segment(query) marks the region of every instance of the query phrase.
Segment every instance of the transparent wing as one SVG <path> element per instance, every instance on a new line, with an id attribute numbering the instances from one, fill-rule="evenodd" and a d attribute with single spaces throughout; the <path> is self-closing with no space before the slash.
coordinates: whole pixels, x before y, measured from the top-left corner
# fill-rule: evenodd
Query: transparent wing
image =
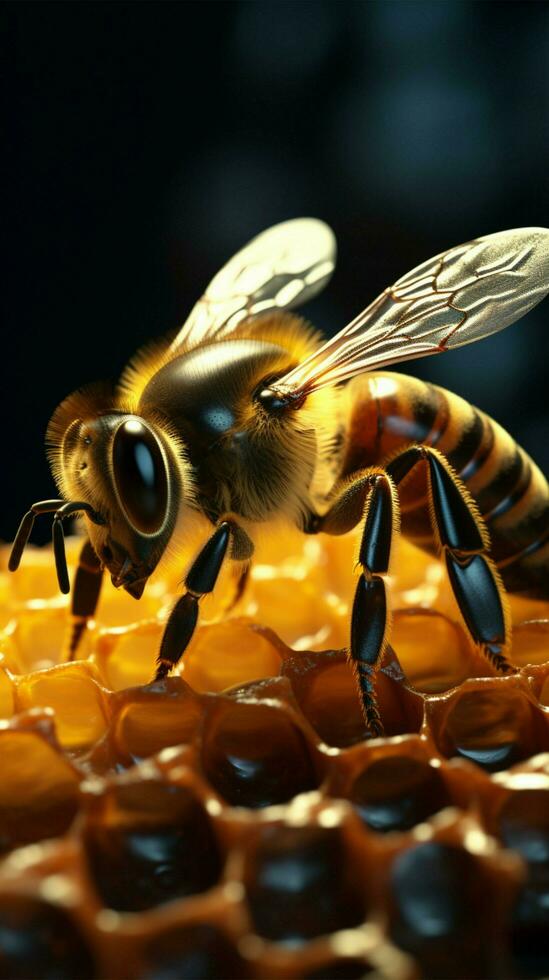
<path id="1" fill-rule="evenodd" d="M 171 346 L 175 348 L 185 345 L 194 346 L 205 339 L 220 339 L 233 330 L 244 318 L 263 312 L 291 308 L 307 301 L 318 293 L 328 281 L 335 267 L 336 247 L 334 234 L 324 222 L 311 218 L 300 218 L 281 223 L 266 230 L 251 241 L 226 264 L 214 278 L 184 324 Z"/>
<path id="2" fill-rule="evenodd" d="M 502 232 L 476 239 L 440 254 L 414 269 L 385 291 L 346 327 L 292 371 L 278 381 L 276 387 L 299 395 L 347 380 L 360 373 L 410 359 L 443 352 L 480 339 L 505 328 L 526 313 L 549 292 L 549 229 L 525 228 Z"/>

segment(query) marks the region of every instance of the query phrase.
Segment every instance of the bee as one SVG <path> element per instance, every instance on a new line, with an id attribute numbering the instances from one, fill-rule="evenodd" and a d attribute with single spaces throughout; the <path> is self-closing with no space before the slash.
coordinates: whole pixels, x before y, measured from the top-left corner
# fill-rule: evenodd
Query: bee
<path id="1" fill-rule="evenodd" d="M 53 547 L 60 589 L 69 592 L 62 520 L 81 514 L 87 532 L 73 584 L 69 656 L 73 658 L 86 623 L 94 616 L 105 568 L 114 584 L 139 599 L 151 575 L 168 552 L 177 560 L 188 532 L 199 522 L 205 542 L 184 576 L 184 590 L 168 616 L 159 651 L 155 679 L 163 679 L 179 661 L 195 631 L 201 598 L 212 592 L 224 561 L 236 562 L 242 590 L 258 534 L 282 518 L 309 534 L 343 535 L 362 522 L 357 585 L 350 620 L 349 652 L 366 721 L 372 736 L 384 732 L 376 697 L 376 677 L 390 637 L 389 599 L 386 578 L 398 528 L 421 547 L 442 552 L 453 591 L 471 639 L 499 671 L 509 671 L 510 622 L 505 590 L 549 598 L 549 489 L 534 462 L 494 420 L 443 388 L 385 370 L 394 363 L 451 350 L 505 328 L 531 309 L 549 292 L 549 230 L 538 228 L 511 230 L 482 237 L 437 255 L 397 281 L 331 339 L 325 341 L 292 309 L 317 295 L 334 272 L 336 249 L 333 233 L 322 221 L 305 217 L 278 224 L 253 239 L 215 277 L 175 337 L 138 354 L 124 372 L 116 390 L 96 385 L 75 392 L 58 406 L 47 429 L 48 455 L 61 498 L 38 502 L 24 515 L 11 552 L 10 569 L 17 568 L 37 514 L 53 513 Z"/>

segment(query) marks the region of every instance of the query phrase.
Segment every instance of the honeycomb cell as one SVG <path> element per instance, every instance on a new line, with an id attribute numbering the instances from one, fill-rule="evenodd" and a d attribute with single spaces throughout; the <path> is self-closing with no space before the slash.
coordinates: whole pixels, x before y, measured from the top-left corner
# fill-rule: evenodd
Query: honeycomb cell
<path id="1" fill-rule="evenodd" d="M 147 945 L 144 952 L 145 964 L 140 980 L 223 980 L 245 980 L 249 975 L 248 967 L 237 952 L 234 946 L 224 933 L 211 924 L 203 923 L 178 927 L 167 932 L 163 932 Z"/>
<path id="2" fill-rule="evenodd" d="M 344 654 L 326 657 L 303 654 L 300 662 L 297 658 L 288 661 L 285 665 L 285 674 L 289 677 L 303 713 L 323 741 L 330 745 L 338 747 L 347 747 L 368 738 L 368 733 L 362 713 L 353 676 Z"/>
<path id="3" fill-rule="evenodd" d="M 0 979 L 5 980 L 73 980 L 93 980 L 98 976 L 92 953 L 73 920 L 60 908 L 32 898 L 14 894 L 0 895 Z"/>
<path id="4" fill-rule="evenodd" d="M 97 664 L 101 677 L 110 690 L 117 691 L 132 687 L 149 683 L 154 675 L 156 657 L 159 649 L 163 628 L 160 622 L 154 621 L 142 622 L 128 626 L 101 631 L 94 645 L 94 659 Z"/>
<path id="5" fill-rule="evenodd" d="M 9 577 L 8 582 L 10 596 L 17 604 L 38 599 L 51 599 L 59 596 L 59 588 L 52 549 L 48 547 L 44 548 L 35 547 L 29 544 L 26 548 L 24 556 L 17 574 Z M 2 564 L 6 569 L 9 553 L 9 548 L 2 555 Z"/>
<path id="6" fill-rule="evenodd" d="M 405 675 L 417 690 L 428 693 L 448 690 L 478 672 L 477 667 L 478 660 L 468 644 L 463 630 L 444 615 L 428 609 L 395 610 L 391 638 L 391 642 Z"/>
<path id="7" fill-rule="evenodd" d="M 510 784 L 536 785 L 540 788 L 519 789 L 509 795 L 502 806 L 499 815 L 499 831 L 502 842 L 522 856 L 527 868 L 527 879 L 519 894 L 513 910 L 512 923 L 512 947 L 516 967 L 521 976 L 532 977 L 546 976 L 549 972 L 549 944 L 547 940 L 549 933 L 549 781 L 546 777 L 518 775 L 509 779 Z"/>
<path id="8" fill-rule="evenodd" d="M 22 672 L 31 671 L 50 667 L 61 662 L 63 658 L 63 648 L 66 624 L 66 606 L 55 600 L 49 602 L 37 600 L 19 611 L 16 618 L 7 627 L 6 632 L 13 638 Z"/>
<path id="9" fill-rule="evenodd" d="M 323 741 L 329 745 L 342 748 L 347 747 L 370 737 L 362 713 L 352 669 L 344 651 L 325 651 L 321 653 L 307 653 L 286 656 L 282 672 L 290 680 L 294 693 L 305 716 Z M 400 680 L 396 680 L 382 669 L 379 673 L 377 683 L 379 704 L 387 736 L 420 731 L 423 714 L 423 703 L 420 695 L 408 690 Z M 396 670 L 403 676 L 397 664 Z"/>
<path id="10" fill-rule="evenodd" d="M 435 734 L 440 750 L 447 756 L 457 755 L 475 763 L 489 773 L 502 770 L 544 749 L 548 743 L 548 725 L 541 712 L 531 701 L 525 689 L 517 685 L 514 678 L 490 681 L 469 682 L 453 695 L 445 713 L 435 711 L 433 715 Z"/>
<path id="11" fill-rule="evenodd" d="M 204 726 L 201 753 L 202 767 L 210 783 L 231 805 L 257 808 L 288 801 L 298 793 L 317 788 L 319 782 L 309 745 L 303 733 L 284 709 L 262 704 L 231 701 L 227 699 L 211 712 Z"/>
<path id="12" fill-rule="evenodd" d="M 495 951 L 485 924 L 490 915 L 486 908 L 487 899 L 476 859 L 464 849 L 434 841 L 418 845 L 397 855 L 392 868 L 391 881 L 394 908 L 391 926 L 392 939 L 402 948 L 413 954 L 420 962 L 423 976 L 435 980 L 464 980 L 480 980 L 494 975 Z"/>
<path id="13" fill-rule="evenodd" d="M 144 780 L 110 787 L 100 798 L 91 798 L 83 835 L 83 844 L 91 878 L 102 901 L 107 907 L 120 911 L 138 911 L 155 907 L 171 900 L 204 892 L 218 882 L 222 866 L 222 858 L 210 821 L 202 804 L 189 788 L 152 780 Z"/>
<path id="14" fill-rule="evenodd" d="M 262 829 L 254 846 L 248 850 L 245 860 L 244 882 L 251 915 L 257 933 L 265 938 L 278 941 L 292 942 L 305 940 L 340 929 L 355 926 L 364 919 L 366 912 L 366 898 L 361 887 L 360 877 L 347 850 L 339 827 L 321 827 L 313 825 L 296 827 L 275 825 Z"/>
<path id="15" fill-rule="evenodd" d="M 12 725 L 0 728 L 0 757 L 2 761 L 2 778 L 0 782 L 0 851 L 64 833 L 72 821 L 76 812 L 79 776 L 69 761 L 64 758 L 52 739 L 51 722 L 41 725 L 41 718 L 34 720 L 31 713 L 28 719 L 14 720 Z"/>
<path id="16" fill-rule="evenodd" d="M 182 662 L 182 675 L 187 683 L 195 690 L 203 692 L 220 692 L 230 687 L 266 677 L 277 675 L 280 669 L 281 657 L 270 641 L 258 630 L 254 630 L 250 624 L 241 620 L 230 620 L 229 622 L 207 626 L 199 629 Z"/>
<path id="17" fill-rule="evenodd" d="M 116 754 L 128 762 L 150 756 L 166 747 L 189 742 L 201 720 L 203 707 L 199 697 L 178 677 L 163 682 L 119 693 L 112 699 L 113 721 L 111 728 L 111 738 Z"/>
<path id="18" fill-rule="evenodd" d="M 324 647 L 329 641 L 334 624 L 332 607 L 327 603 L 319 602 L 319 593 L 311 577 L 304 578 L 303 571 L 295 570 L 282 575 L 275 567 L 265 566 L 263 575 L 261 568 L 255 569 L 243 608 L 246 615 L 276 631 L 285 643 L 291 646 L 298 644 L 303 648 L 303 638 L 322 636 Z"/>
<path id="19" fill-rule="evenodd" d="M 452 804 L 439 770 L 428 763 L 403 755 L 393 755 L 373 762 L 356 777 L 350 789 L 349 796 L 366 825 L 377 832 L 404 831 L 423 821 L 444 807 Z"/>
<path id="20" fill-rule="evenodd" d="M 101 594 L 97 610 L 96 619 L 99 627 L 118 627 L 134 624 L 139 621 L 154 619 L 165 601 L 165 591 L 163 583 L 149 582 L 139 603 L 124 590 L 115 590 L 110 583 L 106 582 Z"/>
<path id="21" fill-rule="evenodd" d="M 46 670 L 33 672 L 20 680 L 17 689 L 18 705 L 25 709 L 36 707 L 50 707 L 55 713 L 56 734 L 61 744 L 68 750 L 75 750 L 91 745 L 99 739 L 107 729 L 108 707 L 104 694 L 94 676 L 93 668 L 90 664 L 77 662 L 57 666 Z"/>

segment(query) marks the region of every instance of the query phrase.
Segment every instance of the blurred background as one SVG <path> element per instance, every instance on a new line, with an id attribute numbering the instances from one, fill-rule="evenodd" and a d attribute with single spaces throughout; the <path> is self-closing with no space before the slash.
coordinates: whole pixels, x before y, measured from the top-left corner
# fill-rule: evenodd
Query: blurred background
<path id="1" fill-rule="evenodd" d="M 3 223 L 5 236 L 2 400 L 4 459 L 0 536 L 10 540 L 28 503 L 56 494 L 42 450 L 46 424 L 57 403 L 77 386 L 102 378 L 116 378 L 136 347 L 180 324 L 216 270 L 252 236 L 273 223 L 298 215 L 318 215 L 334 226 L 339 242 L 339 267 L 327 291 L 304 311 L 320 328 L 334 333 L 398 276 L 433 254 L 472 237 L 519 225 L 549 225 L 549 4 L 545 2 L 321 2 L 252 2 L 164 3 L 9 3 L 2 5 L 4 102 L 7 121 L 3 143 Z M 548 299 L 518 326 L 445 357 L 412 362 L 408 371 L 457 391 L 502 422 L 549 472 L 549 303 Z M 34 532 L 37 541 L 50 537 L 47 520 Z"/>

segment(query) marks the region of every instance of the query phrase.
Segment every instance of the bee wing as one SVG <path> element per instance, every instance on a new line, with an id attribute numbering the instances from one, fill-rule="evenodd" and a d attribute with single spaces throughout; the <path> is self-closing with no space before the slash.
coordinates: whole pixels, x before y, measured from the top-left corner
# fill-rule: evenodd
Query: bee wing
<path id="1" fill-rule="evenodd" d="M 205 339 L 220 338 L 232 332 L 243 319 L 259 313 L 293 307 L 305 302 L 320 292 L 331 276 L 335 266 L 336 252 L 335 238 L 330 228 L 321 220 L 310 218 L 301 218 L 287 221 L 271 227 L 253 239 L 224 266 L 213 279 L 171 345 L 173 349 L 183 345 L 194 346 Z"/>
<path id="2" fill-rule="evenodd" d="M 336 384 L 368 370 L 427 355 L 440 353 L 480 339 L 505 328 L 527 312 L 549 292 L 549 229 L 525 228 L 502 232 L 479 238 L 440 254 L 414 269 L 385 291 L 347 326 L 278 382 L 276 386 L 299 396 L 329 385 Z"/>

